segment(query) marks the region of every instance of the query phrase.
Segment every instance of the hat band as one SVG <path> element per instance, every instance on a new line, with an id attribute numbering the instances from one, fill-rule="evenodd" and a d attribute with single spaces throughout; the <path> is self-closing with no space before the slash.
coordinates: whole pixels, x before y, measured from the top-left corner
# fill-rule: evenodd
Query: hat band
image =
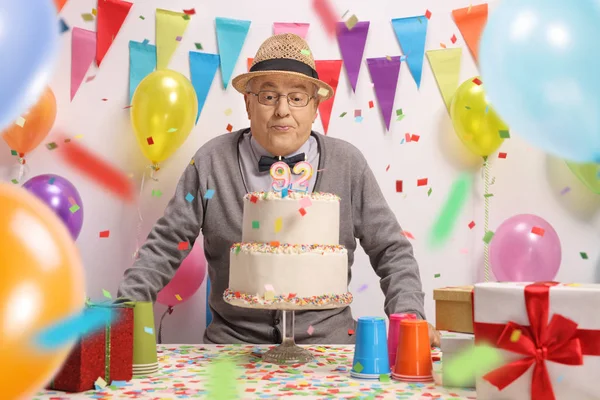
<path id="1" fill-rule="evenodd" d="M 317 71 L 308 65 L 295 59 L 281 58 L 269 59 L 258 62 L 250 68 L 250 72 L 267 71 L 278 71 L 297 72 L 312 78 L 319 79 Z"/>

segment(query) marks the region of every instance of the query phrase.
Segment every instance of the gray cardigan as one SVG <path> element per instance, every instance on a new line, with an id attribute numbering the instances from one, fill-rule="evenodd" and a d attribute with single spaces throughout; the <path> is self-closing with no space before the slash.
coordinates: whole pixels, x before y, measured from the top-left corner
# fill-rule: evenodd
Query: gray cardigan
<path id="1" fill-rule="evenodd" d="M 281 341 L 282 322 L 281 311 L 255 310 L 235 307 L 223 302 L 222 295 L 228 286 L 230 245 L 241 240 L 243 203 L 242 199 L 246 192 L 238 161 L 238 143 L 244 130 L 214 138 L 199 149 L 185 170 L 163 216 L 155 224 L 132 267 L 126 270 L 118 292 L 119 296 L 141 301 L 155 301 L 157 294 L 170 280 L 190 250 L 178 250 L 178 243 L 189 242 L 191 247 L 202 230 L 204 247 L 211 284 L 209 303 L 213 318 L 204 335 L 204 343 L 277 343 Z M 411 246 L 390 209 L 366 160 L 358 149 L 345 141 L 312 132 L 319 145 L 320 159 L 314 191 L 333 193 L 341 197 L 340 210 L 340 243 L 348 249 L 348 276 L 349 282 L 358 238 L 380 280 L 380 285 L 385 295 L 385 311 L 388 316 L 393 313 L 414 312 L 424 319 L 424 300 L 418 268 Z M 353 343 L 355 338 L 347 333 L 356 326 L 349 306 L 341 309 L 296 312 L 295 326 L 296 342 L 301 343 L 340 344 Z M 216 191 L 211 199 L 203 198 L 208 188 Z M 306 332 L 311 324 L 314 329 L 311 336 Z M 192 202 L 185 198 L 188 193 L 194 196 Z"/>

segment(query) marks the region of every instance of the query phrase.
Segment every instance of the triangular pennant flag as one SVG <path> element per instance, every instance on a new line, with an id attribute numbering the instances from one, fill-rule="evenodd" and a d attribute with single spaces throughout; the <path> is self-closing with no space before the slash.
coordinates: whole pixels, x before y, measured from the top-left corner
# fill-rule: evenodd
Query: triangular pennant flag
<path id="1" fill-rule="evenodd" d="M 481 37 L 482 32 L 487 22 L 488 12 L 488 3 L 482 4 L 466 8 L 457 9 L 452 11 L 452 16 L 476 62 L 478 61 L 479 42 Z"/>
<path id="2" fill-rule="evenodd" d="M 359 21 L 350 31 L 345 22 L 338 22 L 337 27 L 337 36 L 341 54 L 349 80 L 353 90 L 355 91 L 365 46 L 370 23 L 367 21 Z"/>
<path id="3" fill-rule="evenodd" d="M 376 95 L 387 129 L 389 130 L 392 112 L 400 69 L 400 56 L 392 57 L 368 58 L 367 63 L 368 67 L 374 87 Z"/>
<path id="4" fill-rule="evenodd" d="M 309 23 L 293 23 L 275 22 L 273 25 L 273 31 L 275 35 L 286 33 L 290 33 L 295 34 L 305 39 L 309 28 Z"/>
<path id="5" fill-rule="evenodd" d="M 216 22 L 217 39 L 221 65 L 221 72 L 223 85 L 226 89 L 230 79 L 249 30 L 251 21 L 239 20 L 217 17 Z"/>
<path id="6" fill-rule="evenodd" d="M 425 50 L 426 36 L 427 32 L 428 20 L 425 15 L 413 17 L 401 18 L 392 19 L 392 24 L 394 31 L 402 49 L 403 54 L 406 58 L 406 62 L 418 89 L 420 86 Z"/>
<path id="7" fill-rule="evenodd" d="M 54 0 L 55 5 L 58 13 L 59 12 L 60 12 L 64 6 L 67 1 L 68 0 Z"/>
<path id="8" fill-rule="evenodd" d="M 319 76 L 319 79 L 327 83 L 333 88 L 334 92 L 333 96 L 327 100 L 320 103 L 319 108 L 319 113 L 321 117 L 324 133 L 327 134 L 331 114 L 339 80 L 342 64 L 342 60 L 316 60 L 315 62 L 316 70 Z"/>
<path id="9" fill-rule="evenodd" d="M 219 55 L 215 54 L 195 52 L 191 50 L 189 54 L 190 60 L 191 81 L 194 87 L 198 101 L 198 111 L 196 121 L 197 122 L 211 86 L 216 72 L 219 65 Z"/>
<path id="10" fill-rule="evenodd" d="M 248 58 L 247 61 L 247 68 L 248 72 L 249 72 L 253 62 L 253 58 Z"/>
<path id="11" fill-rule="evenodd" d="M 97 11 L 97 36 L 96 59 L 96 64 L 99 66 L 113 42 L 126 18 L 132 6 L 132 3 L 119 0 L 98 0 Z"/>
<path id="12" fill-rule="evenodd" d="M 129 66 L 130 70 L 129 83 L 129 104 L 131 104 L 131 100 L 136 89 L 140 82 L 149 74 L 154 71 L 156 64 L 156 47 L 145 42 L 141 43 L 140 42 L 130 41 L 129 43 L 130 59 Z"/>
<path id="13" fill-rule="evenodd" d="M 70 97 L 71 101 L 73 99 L 81 84 L 88 70 L 94 59 L 96 48 L 96 32 L 74 27 L 72 31 L 71 62 L 71 74 Z"/>
<path id="14" fill-rule="evenodd" d="M 189 22 L 189 18 L 184 18 L 187 14 L 161 9 L 156 9 L 156 40 L 157 62 L 157 69 L 166 69 L 174 53 L 180 42 Z"/>
<path id="15" fill-rule="evenodd" d="M 449 111 L 452 98 L 458 86 L 461 62 L 462 48 L 452 48 L 448 49 L 432 50 L 426 52 L 432 70 L 448 111 Z"/>

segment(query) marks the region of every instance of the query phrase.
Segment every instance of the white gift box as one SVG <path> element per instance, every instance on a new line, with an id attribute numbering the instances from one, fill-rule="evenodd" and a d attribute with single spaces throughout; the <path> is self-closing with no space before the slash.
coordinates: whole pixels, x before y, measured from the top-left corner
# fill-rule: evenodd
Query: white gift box
<path id="1" fill-rule="evenodd" d="M 476 384 L 477 398 L 485 400 L 491 399 L 532 400 L 532 377 L 536 363 L 545 364 L 555 399 L 560 400 L 585 400 L 600 399 L 600 356 L 584 354 L 598 341 L 589 339 L 600 335 L 600 284 L 559 284 L 548 288 L 547 300 L 548 304 L 548 324 L 556 314 L 564 317 L 576 324 L 577 333 L 575 337 L 583 344 L 583 365 L 568 365 L 546 359 L 556 357 L 559 350 L 564 351 L 565 347 L 558 347 L 551 343 L 562 336 L 572 337 L 553 329 L 541 346 L 532 345 L 534 356 L 524 355 L 503 349 L 499 350 L 503 358 L 503 366 L 518 360 L 528 359 L 534 360 L 532 365 L 521 375 L 501 390 L 482 377 L 478 377 Z M 511 321 L 522 326 L 524 334 L 519 335 L 521 329 L 507 341 L 506 338 L 514 334 L 514 327 L 507 329 L 503 347 L 509 347 L 520 340 L 528 340 L 526 336 L 530 334 L 529 329 L 531 325 L 527 311 L 525 291 L 529 283 L 494 283 L 475 284 L 474 295 L 474 306 L 475 338 L 476 344 L 481 344 L 484 329 L 489 328 L 491 324 L 503 327 Z M 561 321 L 563 326 L 572 322 Z M 539 358 L 545 358 L 545 362 L 538 362 Z M 537 319 L 543 313 L 536 312 Z M 598 351 L 599 343 L 592 352 Z M 541 308 L 532 306 L 532 310 Z M 498 347 L 499 343 L 495 341 L 494 345 Z M 544 400 L 553 398 L 545 396 Z M 481 371 L 485 374 L 491 371 Z"/>
<path id="2" fill-rule="evenodd" d="M 442 367 L 442 382 L 444 387 L 462 387 L 475 388 L 475 376 L 473 376 L 473 380 L 459 385 L 452 381 L 449 376 L 445 372 L 444 365 L 448 365 L 454 359 L 464 351 L 467 351 L 474 346 L 474 335 L 472 334 L 448 332 L 442 330 L 441 335 Z"/>

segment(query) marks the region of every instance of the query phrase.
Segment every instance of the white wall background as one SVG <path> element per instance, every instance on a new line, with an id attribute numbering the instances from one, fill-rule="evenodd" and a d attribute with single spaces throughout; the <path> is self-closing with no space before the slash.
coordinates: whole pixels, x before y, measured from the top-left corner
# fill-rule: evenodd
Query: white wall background
<path id="1" fill-rule="evenodd" d="M 361 69 L 356 94 L 352 92 L 343 68 L 332 113 L 329 135 L 347 140 L 360 148 L 365 155 L 402 227 L 414 235 L 413 243 L 426 295 L 426 313 L 434 323 L 433 289 L 441 286 L 467 284 L 482 279 L 483 251 L 483 186 L 478 162 L 463 149 L 456 138 L 429 64 L 425 59 L 421 87 L 418 91 L 405 63 L 401 68 L 394 109 L 402 108 L 406 117 L 400 122 L 393 121 L 387 133 L 378 108 L 369 109 L 368 101 L 376 100 L 365 63 Z M 63 34 L 59 64 L 51 84 L 58 101 L 58 117 L 53 131 L 45 143 L 55 140 L 59 132 L 81 136 L 81 142 L 132 175 L 138 188 L 146 162 L 138 148 L 129 124 L 128 95 L 128 40 L 155 42 L 154 9 L 161 8 L 177 11 L 190 8 L 197 10 L 169 67 L 189 76 L 188 51 L 195 50 L 194 42 L 201 42 L 206 52 L 217 53 L 214 19 L 219 16 L 251 20 L 252 24 L 234 74 L 245 72 L 247 57 L 252 57 L 262 41 L 272 34 L 272 22 L 309 22 L 308 40 L 316 59 L 341 59 L 337 41 L 329 39 L 313 13 L 309 1 L 265 0 L 254 2 L 239 0 L 202 1 L 188 0 L 136 0 L 129 16 L 99 69 L 91 67 L 88 75 L 96 78 L 82 85 L 73 101 L 69 101 L 71 32 Z M 505 219 L 518 213 L 534 213 L 548 220 L 558 232 L 562 242 L 563 260 L 557 280 L 577 282 L 600 282 L 600 267 L 598 255 L 600 197 L 589 192 L 570 173 L 564 164 L 531 147 L 514 134 L 500 149 L 509 154 L 506 160 L 493 159 L 490 229 L 494 230 Z M 123 272 L 131 263 L 136 240 L 137 207 L 125 205 L 62 164 L 53 152 L 42 145 L 28 157 L 28 178 L 43 173 L 55 173 L 70 179 L 82 196 L 85 213 L 84 225 L 78 243 L 87 273 L 87 294 L 100 300 L 104 288 L 115 294 Z M 422 15 L 428 8 L 432 13 L 427 36 L 427 50 L 440 49 L 440 42 L 450 47 L 463 47 L 461 81 L 478 74 L 475 64 L 451 16 L 452 9 L 470 6 L 470 0 L 431 0 L 417 1 L 377 0 L 334 0 L 339 16 L 347 10 L 362 20 L 371 21 L 364 58 L 402 54 L 390 23 L 391 18 Z M 242 98 L 233 88 L 223 89 L 218 71 L 198 124 L 186 142 L 158 173 L 159 181 L 145 186 L 140 205 L 144 218 L 141 240 L 145 238 L 155 220 L 161 216 L 181 173 L 196 149 L 215 136 L 226 133 L 227 123 L 237 129 L 247 126 Z M 425 239 L 453 179 L 468 167 L 477 178 L 473 192 L 452 239 L 442 248 L 434 251 L 426 247 Z M 171 343 L 200 343 L 205 325 L 205 282 L 196 295 L 165 319 L 164 341 Z M 383 296 L 365 253 L 357 253 L 351 290 L 355 293 L 354 315 L 383 315 Z M 68 25 L 95 30 L 95 22 L 84 22 L 80 14 L 91 12 L 96 0 L 70 0 L 61 14 Z M 0 176 L 7 181 L 16 177 L 16 161 L 3 141 L 0 145 Z M 400 143 L 406 132 L 421 135 L 419 143 Z M 416 180 L 428 177 L 432 193 L 429 197 L 427 187 L 417 187 Z M 404 181 L 404 194 L 395 193 L 395 182 L 398 178 Z M 355 109 L 362 109 L 363 123 L 356 123 L 352 117 Z M 110 239 L 99 239 L 98 232 L 110 229 Z M 160 198 L 150 196 L 153 188 L 164 192 Z M 156 305 L 157 321 L 166 307 Z M 453 45 L 449 39 L 454 33 L 459 40 Z M 472 231 L 467 226 L 472 219 L 477 225 Z M 586 251 L 590 259 L 584 261 L 579 254 Z M 560 195 L 565 186 L 572 188 L 568 194 Z M 319 119 L 313 128 L 322 131 Z M 234 110 L 230 116 L 224 115 L 227 108 Z M 358 293 L 357 289 L 366 284 L 367 289 Z M 338 116 L 345 111 L 349 114 L 343 118 Z"/>

